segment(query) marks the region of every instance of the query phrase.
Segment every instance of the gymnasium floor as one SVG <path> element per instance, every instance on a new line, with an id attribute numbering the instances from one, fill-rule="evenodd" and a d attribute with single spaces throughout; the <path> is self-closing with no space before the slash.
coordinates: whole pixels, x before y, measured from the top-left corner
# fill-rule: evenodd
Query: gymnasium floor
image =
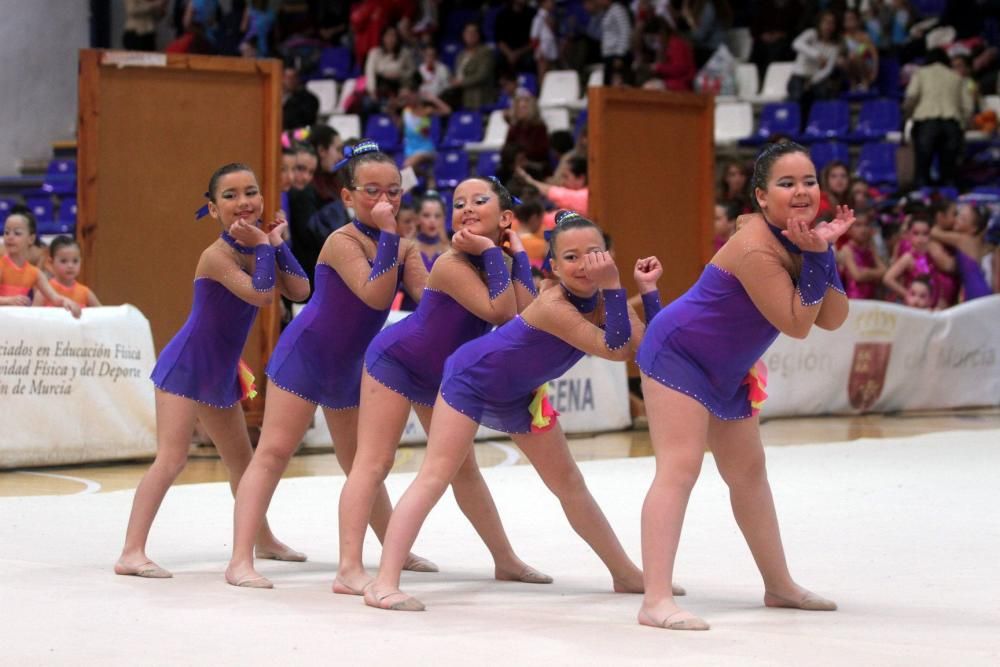
<path id="1" fill-rule="evenodd" d="M 298 455 L 291 476 L 280 485 L 268 516 L 278 536 L 311 556 L 305 564 L 262 562 L 257 567 L 277 585 L 270 592 L 226 586 L 222 577 L 231 544 L 231 501 L 218 461 L 200 449 L 180 485 L 169 492 L 151 535 L 148 553 L 176 575 L 167 581 L 116 576 L 110 571 L 121 542 L 134 487 L 146 464 L 77 467 L 0 473 L 0 664 L 199 664 L 618 665 L 667 663 L 691 665 L 1000 665 L 1000 591 L 995 566 L 1000 549 L 1000 409 L 931 414 L 772 421 L 764 425 L 769 470 L 790 565 L 798 581 L 841 605 L 836 613 L 764 609 L 760 580 L 730 513 L 726 491 L 709 454 L 689 506 L 675 576 L 689 591 L 682 604 L 713 624 L 708 633 L 669 632 L 636 625 L 639 596 L 611 594 L 608 572 L 569 527 L 557 502 L 505 443 L 478 445 L 478 452 L 513 545 L 524 560 L 557 578 L 550 586 L 494 582 L 488 554 L 448 493 L 430 516 L 414 549 L 442 566 L 439 574 L 404 574 L 403 587 L 429 605 L 425 613 L 385 612 L 365 607 L 357 597 L 333 595 L 329 587 L 337 564 L 336 503 L 344 478 L 330 453 Z M 571 441 L 587 482 L 633 559 L 639 556 L 639 512 L 652 472 L 647 433 L 635 431 Z M 397 498 L 412 478 L 421 449 L 404 449 L 386 486 Z M 371 536 L 365 548 L 368 566 L 377 565 L 378 545 Z"/>

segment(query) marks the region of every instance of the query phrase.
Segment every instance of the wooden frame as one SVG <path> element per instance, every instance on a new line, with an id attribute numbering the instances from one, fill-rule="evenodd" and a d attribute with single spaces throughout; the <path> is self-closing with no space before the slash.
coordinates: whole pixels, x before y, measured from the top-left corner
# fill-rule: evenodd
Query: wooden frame
<path id="1" fill-rule="evenodd" d="M 678 297 L 694 283 L 712 254 L 712 221 L 714 201 L 714 102 L 710 96 L 612 87 L 594 87 L 588 91 L 588 164 L 590 216 L 611 235 L 623 285 L 634 295 L 636 287 L 630 270 L 637 258 L 656 254 L 665 266 L 660 288 L 665 302 Z"/>
<path id="2" fill-rule="evenodd" d="M 279 61 L 189 55 L 95 50 L 81 50 L 79 66 L 78 235 L 83 257 L 81 280 L 93 288 L 105 304 L 130 303 L 138 307 L 150 321 L 157 350 L 180 328 L 190 310 L 194 270 L 201 252 L 219 235 L 219 225 L 212 218 L 194 221 L 194 211 L 206 202 L 203 194 L 213 170 L 228 162 L 244 162 L 254 168 L 264 195 L 265 215 L 270 218 L 279 206 L 279 182 L 282 68 Z M 271 305 L 259 313 L 243 355 L 259 377 L 278 336 L 278 307 Z M 249 421 L 259 423 L 264 401 L 257 400 L 248 414 Z"/>

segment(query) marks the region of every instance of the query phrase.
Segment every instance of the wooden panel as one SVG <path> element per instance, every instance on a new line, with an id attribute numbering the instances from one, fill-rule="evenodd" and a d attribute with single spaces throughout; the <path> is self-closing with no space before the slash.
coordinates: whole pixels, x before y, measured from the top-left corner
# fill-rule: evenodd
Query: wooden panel
<path id="1" fill-rule="evenodd" d="M 638 257 L 654 254 L 664 263 L 664 276 L 660 283 L 664 303 L 675 298 L 692 286 L 711 255 L 714 159 L 712 98 L 700 95 L 608 87 L 589 88 L 588 114 L 590 210 L 593 219 L 611 235 L 624 286 L 633 294 L 637 292 L 631 269 Z"/>
<path id="2" fill-rule="evenodd" d="M 132 303 L 150 319 L 157 351 L 181 327 L 190 309 L 194 270 L 201 252 L 220 234 L 220 224 L 209 217 L 196 222 L 193 213 L 205 202 L 204 195 L 212 172 L 226 162 L 245 162 L 254 169 L 265 197 L 265 216 L 272 216 L 279 203 L 278 189 L 281 67 L 279 62 L 168 54 L 162 66 L 119 66 L 103 63 L 121 53 L 85 49 L 81 54 L 79 101 L 78 228 L 84 256 L 82 280 L 93 287 L 104 303 Z M 261 312 L 243 355 L 259 375 L 278 334 L 275 307 Z"/>

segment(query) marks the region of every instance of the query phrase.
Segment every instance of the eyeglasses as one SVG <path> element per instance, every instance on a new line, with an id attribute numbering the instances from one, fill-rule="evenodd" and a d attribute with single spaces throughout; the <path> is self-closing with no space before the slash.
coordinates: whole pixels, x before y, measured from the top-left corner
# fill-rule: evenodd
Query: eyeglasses
<path id="1" fill-rule="evenodd" d="M 361 192 L 371 199 L 377 199 L 384 193 L 388 199 L 396 199 L 401 197 L 403 190 L 400 186 L 396 185 L 389 186 L 388 188 L 383 188 L 373 185 L 366 185 L 362 186 L 355 186 L 350 189 Z"/>

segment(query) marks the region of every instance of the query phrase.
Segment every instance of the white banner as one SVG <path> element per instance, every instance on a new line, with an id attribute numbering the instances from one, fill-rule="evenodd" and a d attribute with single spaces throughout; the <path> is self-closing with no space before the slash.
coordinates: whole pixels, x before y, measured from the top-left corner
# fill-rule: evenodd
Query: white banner
<path id="1" fill-rule="evenodd" d="M 561 413 L 559 419 L 562 429 L 568 433 L 583 433 L 625 429 L 631 426 L 626 365 L 622 362 L 614 362 L 587 355 L 562 377 L 549 383 L 549 396 L 554 408 Z M 313 428 L 308 431 L 304 440 L 305 446 L 319 446 L 330 445 L 332 441 L 321 410 L 317 410 Z M 401 443 L 417 443 L 426 442 L 426 435 L 415 414 L 411 411 Z M 503 438 L 507 435 L 480 426 L 476 439 Z M 404 318 L 406 313 L 393 312 L 387 325 Z"/>
<path id="2" fill-rule="evenodd" d="M 154 391 L 149 376 L 154 363 L 154 349 L 149 322 L 135 307 L 127 306 L 86 308 L 78 321 L 61 308 L 0 307 L 0 408 L 3 416 L 0 425 L 0 468 L 36 465 L 52 465 L 147 456 L 156 453 Z"/>
<path id="3" fill-rule="evenodd" d="M 851 300 L 849 317 L 840 329 L 830 332 L 815 327 L 804 341 L 781 336 L 763 357 L 769 372 L 767 392 L 769 396 L 761 413 L 765 417 L 936 409 L 1000 405 L 1000 295 L 993 295 L 935 313 L 882 302 Z"/>

